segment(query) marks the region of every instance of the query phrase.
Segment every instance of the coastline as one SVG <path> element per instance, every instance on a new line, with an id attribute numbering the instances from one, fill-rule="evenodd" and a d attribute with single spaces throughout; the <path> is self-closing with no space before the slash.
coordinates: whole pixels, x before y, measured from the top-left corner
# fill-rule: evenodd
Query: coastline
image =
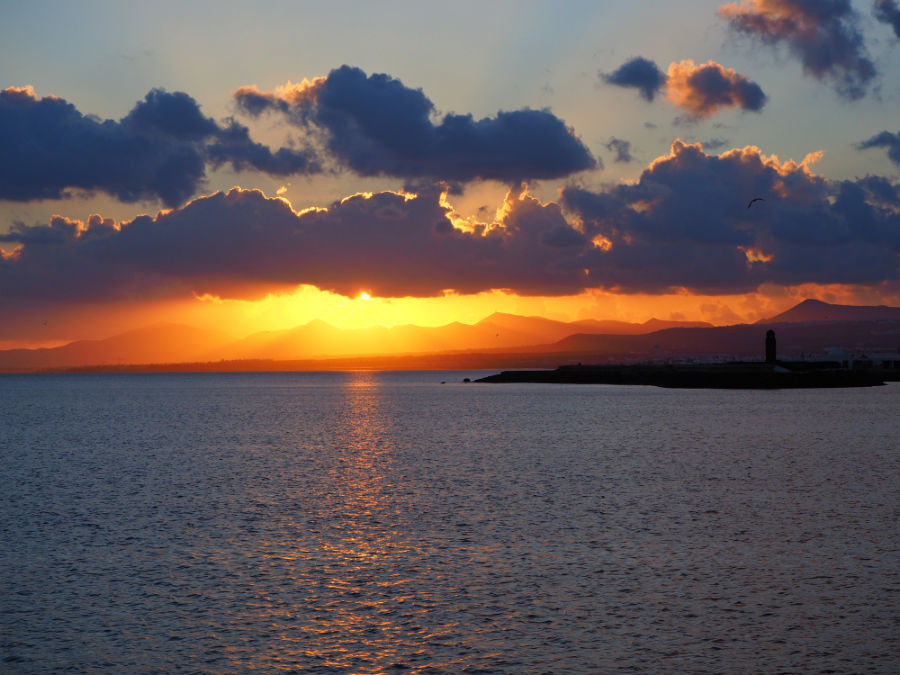
<path id="1" fill-rule="evenodd" d="M 588 365 L 560 366 L 553 370 L 524 370 L 504 371 L 475 381 L 481 383 L 533 383 L 641 385 L 674 388 L 749 389 L 818 388 L 870 387 L 885 385 L 884 373 L 878 369 L 849 369 L 832 362 L 780 362 L 776 364 L 760 362 L 734 362 L 722 364 L 657 364 L 649 363 L 625 365 Z"/>

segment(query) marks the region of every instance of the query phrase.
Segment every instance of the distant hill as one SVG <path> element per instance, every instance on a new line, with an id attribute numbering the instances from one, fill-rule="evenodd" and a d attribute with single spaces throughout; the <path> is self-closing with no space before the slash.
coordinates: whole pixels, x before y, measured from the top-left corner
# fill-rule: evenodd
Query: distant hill
<path id="1" fill-rule="evenodd" d="M 459 351 L 513 349 L 555 342 L 575 333 L 638 335 L 673 326 L 711 326 L 702 322 L 678 322 L 651 320 L 642 324 L 613 321 L 586 320 L 573 322 L 564 322 L 536 316 L 522 316 L 497 312 L 472 325 L 457 322 L 437 327 L 408 325 L 359 329 L 339 329 L 319 320 L 290 329 L 256 333 L 207 353 L 207 360 L 234 359 L 276 359 L 289 360 L 343 356 L 417 354 Z"/>
<path id="2" fill-rule="evenodd" d="M 113 366 L 83 369 L 129 372 L 154 371 L 268 371 L 374 369 L 401 370 L 479 369 L 502 370 L 529 368 L 554 368 L 560 365 L 580 363 L 635 362 L 695 359 L 702 362 L 713 358 L 759 360 L 763 359 L 766 327 L 753 324 L 743 324 L 733 326 L 665 329 L 654 333 L 636 336 L 583 334 L 570 336 L 556 343 L 515 349 L 501 349 L 394 355 L 351 356 L 289 360 L 262 359 L 197 363 L 180 366 Z M 825 331 L 821 323 L 776 324 L 779 357 L 789 359 L 804 355 L 826 359 L 829 348 L 842 347 L 849 352 L 900 352 L 900 321 L 875 321 L 831 322 Z"/>
<path id="3" fill-rule="evenodd" d="M 575 333 L 637 335 L 649 332 L 660 326 L 698 324 L 689 322 L 660 322 L 654 319 L 642 324 L 613 321 L 584 320 L 569 323 L 540 317 L 495 313 L 473 325 L 456 322 L 437 327 L 426 327 L 410 325 L 361 329 L 340 329 L 320 320 L 285 330 L 258 332 L 239 340 L 230 339 L 222 333 L 171 323 L 162 323 L 99 340 L 80 340 L 57 348 L 0 350 L 0 369 L 14 370 L 105 365 L 223 361 L 257 359 L 296 360 L 316 358 L 426 354 L 481 351 L 493 353 L 553 343 Z"/>
<path id="4" fill-rule="evenodd" d="M 755 324 L 702 328 L 674 328 L 636 336 L 594 335 L 583 334 L 570 336 L 556 343 L 533 348 L 533 353 L 578 354 L 578 360 L 587 363 L 613 357 L 634 360 L 713 356 L 763 359 L 766 326 Z M 777 351 L 780 356 L 796 358 L 802 355 L 817 355 L 823 359 L 830 348 L 840 347 L 851 352 L 900 352 L 900 318 L 874 321 L 832 321 L 825 327 L 820 322 L 771 324 L 776 326 Z"/>
<path id="5" fill-rule="evenodd" d="M 900 308 L 887 306 L 856 306 L 832 304 L 812 299 L 807 299 L 787 311 L 767 319 L 757 321 L 756 324 L 789 323 L 805 323 L 831 321 L 864 321 L 900 319 Z"/>
<path id="6" fill-rule="evenodd" d="M 51 349 L 23 349 L 0 351 L 0 371 L 134 364 L 210 363 L 229 362 L 225 369 L 243 369 L 238 362 L 257 363 L 293 362 L 307 368 L 323 367 L 327 358 L 332 367 L 380 367 L 412 367 L 413 362 L 421 367 L 491 367 L 495 363 L 510 367 L 548 367 L 569 362 L 602 362 L 606 360 L 650 360 L 687 357 L 762 358 L 766 326 L 776 328 L 779 355 L 824 354 L 829 348 L 840 347 L 852 351 L 900 351 L 900 308 L 842 306 L 808 299 L 786 312 L 757 323 L 718 327 L 702 322 L 677 322 L 652 319 L 643 323 L 589 320 L 565 322 L 540 317 L 495 313 L 472 325 L 457 322 L 438 327 L 402 326 L 344 330 L 318 320 L 291 329 L 256 333 L 237 341 L 221 333 L 178 324 L 158 324 L 102 340 L 82 340 Z"/>
<path id="7" fill-rule="evenodd" d="M 652 318 L 642 323 L 632 323 L 614 320 L 597 320 L 591 319 L 572 322 L 567 326 L 583 328 L 578 332 L 586 332 L 595 334 L 620 335 L 641 335 L 669 328 L 702 327 L 712 327 L 711 323 L 699 321 L 669 321 Z"/>
<path id="8" fill-rule="evenodd" d="M 232 339 L 225 333 L 173 323 L 160 323 L 130 331 L 105 339 L 76 341 L 60 347 L 36 349 L 17 349 L 0 351 L 0 369 L 32 369 L 129 363 L 141 363 L 180 362 L 197 360 L 213 345 L 224 344 Z"/>

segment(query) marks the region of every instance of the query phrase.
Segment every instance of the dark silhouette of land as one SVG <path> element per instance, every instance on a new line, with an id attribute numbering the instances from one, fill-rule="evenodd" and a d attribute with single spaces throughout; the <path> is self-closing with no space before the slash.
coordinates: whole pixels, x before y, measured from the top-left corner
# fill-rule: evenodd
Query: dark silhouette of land
<path id="1" fill-rule="evenodd" d="M 900 355 L 876 364 L 866 359 L 843 359 L 828 361 L 779 361 L 777 354 L 777 338 L 774 329 L 768 329 L 764 335 L 764 362 L 741 362 L 693 364 L 647 363 L 624 365 L 588 365 L 560 366 L 553 370 L 506 371 L 477 380 L 486 383 L 527 383 L 648 385 L 675 388 L 763 389 L 794 388 L 823 388 L 879 386 L 885 383 L 885 366 L 892 372 L 900 368 Z"/>
<path id="2" fill-rule="evenodd" d="M 801 323 L 813 323 L 843 321 L 879 321 L 900 320 L 900 307 L 880 306 L 863 306 L 830 304 L 819 300 L 807 299 L 788 310 L 771 318 L 757 321 L 756 324 Z"/>
<path id="3" fill-rule="evenodd" d="M 553 370 L 532 370 L 506 371 L 477 380 L 486 383 L 535 383 L 647 385 L 672 388 L 762 389 L 864 387 L 884 385 L 885 380 L 882 371 L 869 368 L 853 369 L 843 367 L 840 362 L 785 362 L 777 364 L 742 362 L 719 364 L 654 364 L 561 366 Z"/>
<path id="4" fill-rule="evenodd" d="M 472 369 L 553 368 L 580 363 L 606 365 L 700 361 L 761 360 L 764 331 L 773 328 L 778 334 L 779 353 L 785 358 L 823 359 L 832 348 L 841 348 L 848 354 L 898 351 L 900 347 L 900 308 L 843 306 L 808 300 L 768 321 L 719 327 L 699 322 L 669 322 L 652 319 L 641 324 L 594 320 L 567 322 L 497 313 L 473 325 L 456 323 L 434 328 L 403 326 L 346 332 L 318 321 L 290 330 L 258 333 L 237 342 L 222 334 L 173 324 L 160 324 L 104 340 L 83 340 L 52 349 L 0 350 L 0 372 L 72 371 L 246 371 L 382 369 Z"/>

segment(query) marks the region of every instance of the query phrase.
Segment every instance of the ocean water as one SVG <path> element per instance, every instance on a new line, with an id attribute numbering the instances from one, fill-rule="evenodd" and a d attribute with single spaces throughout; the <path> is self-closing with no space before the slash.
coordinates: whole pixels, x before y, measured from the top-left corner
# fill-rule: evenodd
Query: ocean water
<path id="1" fill-rule="evenodd" d="M 856 390 L 736 391 L 666 390 L 648 387 L 462 384 L 460 372 L 0 376 L 0 671 L 12 673 L 294 672 L 335 673 L 587 673 L 620 672 L 761 673 L 900 673 L 900 384 Z"/>

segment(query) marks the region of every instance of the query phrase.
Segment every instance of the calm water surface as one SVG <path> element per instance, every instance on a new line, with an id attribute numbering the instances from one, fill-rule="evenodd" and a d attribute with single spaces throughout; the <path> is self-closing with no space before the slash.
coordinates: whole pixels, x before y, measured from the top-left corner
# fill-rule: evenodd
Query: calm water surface
<path id="1" fill-rule="evenodd" d="M 900 441 L 900 384 L 871 389 L 756 392 L 667 390 L 646 387 L 461 384 L 466 373 L 358 373 L 0 376 L 0 671 L 15 673 L 85 672 L 546 673 L 639 672 L 900 672 Z"/>

